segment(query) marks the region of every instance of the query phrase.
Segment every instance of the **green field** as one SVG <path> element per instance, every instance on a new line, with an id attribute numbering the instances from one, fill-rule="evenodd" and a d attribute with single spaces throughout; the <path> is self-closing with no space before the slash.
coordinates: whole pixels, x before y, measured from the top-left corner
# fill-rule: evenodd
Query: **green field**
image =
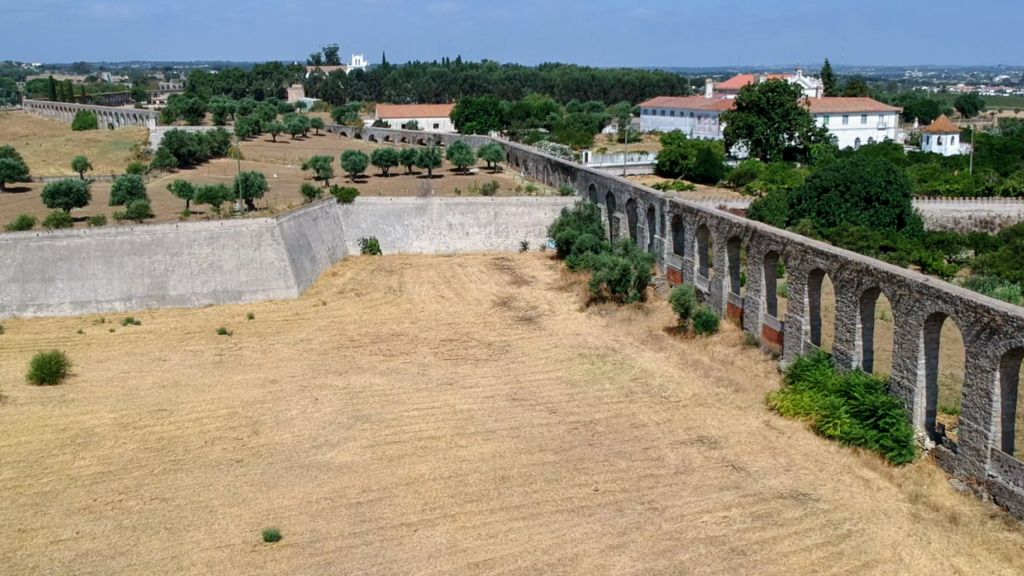
<path id="1" fill-rule="evenodd" d="M 985 101 L 986 106 L 986 110 L 995 111 L 1001 110 L 1012 111 L 1018 109 L 1024 111 L 1024 96 L 985 96 L 981 98 Z M 945 94 L 939 93 L 932 96 L 949 107 L 953 107 L 953 103 L 958 95 L 956 94 Z"/>

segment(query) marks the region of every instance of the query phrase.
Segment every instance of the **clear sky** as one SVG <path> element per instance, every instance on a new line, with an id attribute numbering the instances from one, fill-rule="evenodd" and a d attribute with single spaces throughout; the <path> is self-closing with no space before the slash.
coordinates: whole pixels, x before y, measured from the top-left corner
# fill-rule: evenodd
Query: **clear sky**
<path id="1" fill-rule="evenodd" d="M 0 59 L 43 62 L 151 60 L 220 60 L 253 61 L 303 59 L 323 43 L 339 43 L 344 61 L 353 53 L 363 53 L 375 63 L 386 49 L 389 61 L 432 60 L 447 56 L 532 64 L 555 61 L 601 66 L 711 66 L 816 63 L 828 57 L 833 63 L 875 65 L 954 64 L 1024 64 L 1024 1 L 1018 0 L 676 0 L 263 0 L 0 0 Z"/>

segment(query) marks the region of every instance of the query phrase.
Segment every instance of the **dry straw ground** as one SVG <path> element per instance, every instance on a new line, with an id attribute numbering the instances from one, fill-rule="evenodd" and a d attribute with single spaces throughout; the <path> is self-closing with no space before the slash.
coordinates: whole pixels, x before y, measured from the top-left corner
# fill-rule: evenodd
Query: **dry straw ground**
<path id="1" fill-rule="evenodd" d="M 298 301 L 133 314 L 143 325 L 97 324 L 99 317 L 5 321 L 0 343 L 0 380 L 6 400 L 0 406 L 0 523 L 5 533 L 0 558 L 3 574 L 665 574 L 1024 574 L 1023 531 L 995 507 L 956 493 L 931 461 L 893 470 L 875 456 L 844 449 L 766 411 L 763 397 L 780 384 L 775 365 L 728 324 L 721 336 L 693 341 L 668 335 L 672 314 L 662 300 L 643 308 L 581 308 L 580 283 L 542 253 L 514 255 L 357 258 L 339 264 Z M 33 352 L 58 346 L 77 362 L 73 378 L 63 386 L 36 389 L 24 383 L 24 371 Z M 260 543 L 260 530 L 279 527 L 285 539 L 275 546 Z M 230 338 L 214 334 L 221 325 L 234 331 Z"/>

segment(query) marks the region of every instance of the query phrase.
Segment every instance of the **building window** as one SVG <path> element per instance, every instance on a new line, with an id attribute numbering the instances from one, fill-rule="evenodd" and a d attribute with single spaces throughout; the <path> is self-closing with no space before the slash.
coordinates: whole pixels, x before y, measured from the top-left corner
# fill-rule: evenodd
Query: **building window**
<path id="1" fill-rule="evenodd" d="M 436 123 L 432 125 L 434 130 L 438 130 L 440 127 L 440 125 Z"/>
<path id="2" fill-rule="evenodd" d="M 950 139 L 950 145 L 956 145 L 956 136 L 951 136 Z"/>
<path id="3" fill-rule="evenodd" d="M 830 117 L 826 115 L 827 116 L 823 116 L 823 126 L 829 126 L 830 121 Z"/>
<path id="4" fill-rule="evenodd" d="M 689 114 L 690 118 L 694 118 L 694 114 L 693 112 L 689 112 L 691 113 Z"/>
<path id="5" fill-rule="evenodd" d="M 868 140 L 868 144 L 870 145 L 875 143 L 875 141 L 873 137 L 869 137 Z"/>
<path id="6" fill-rule="evenodd" d="M 859 137 L 855 139 L 854 143 L 854 147 L 855 149 L 860 147 L 861 145 L 861 140 Z"/>
<path id="7" fill-rule="evenodd" d="M 931 145 L 930 136 L 926 136 L 925 139 L 925 144 L 927 145 Z"/>
<path id="8" fill-rule="evenodd" d="M 936 142 L 938 146 L 942 146 L 943 144 L 942 137 L 940 136 L 937 137 L 937 142 Z"/>
<path id="9" fill-rule="evenodd" d="M 674 110 L 670 111 L 670 117 L 675 117 L 675 111 Z"/>
<path id="10" fill-rule="evenodd" d="M 665 116 L 665 110 L 661 110 L 660 113 L 661 116 Z"/>
<path id="11" fill-rule="evenodd" d="M 642 115 L 648 115 L 648 110 L 646 109 L 642 109 Z"/>
<path id="12" fill-rule="evenodd" d="M 849 123 L 849 117 L 848 115 L 844 115 L 842 120 L 842 124 L 844 125 L 848 125 Z"/>
<path id="13" fill-rule="evenodd" d="M 866 125 L 868 122 L 868 115 L 862 115 L 861 118 L 861 123 L 862 125 Z"/>

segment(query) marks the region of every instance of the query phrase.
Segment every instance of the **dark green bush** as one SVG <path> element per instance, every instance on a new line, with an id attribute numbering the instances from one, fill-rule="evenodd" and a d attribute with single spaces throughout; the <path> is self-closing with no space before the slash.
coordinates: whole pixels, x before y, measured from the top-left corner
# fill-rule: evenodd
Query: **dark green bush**
<path id="1" fill-rule="evenodd" d="M 768 404 L 782 416 L 809 421 L 818 434 L 838 441 L 845 446 L 861 447 L 880 453 L 893 464 L 900 465 L 912 462 L 917 456 L 913 428 L 908 414 L 901 401 L 888 393 L 888 382 L 863 372 L 841 373 L 836 369 L 831 357 L 822 351 L 798 358 L 786 372 L 784 388 L 769 395 Z"/>
<path id="2" fill-rule="evenodd" d="M 303 197 L 305 203 L 310 203 L 322 197 L 323 193 L 321 188 L 307 182 L 302 184 L 300 187 L 300 193 Z"/>
<path id="3" fill-rule="evenodd" d="M 124 211 L 118 211 L 113 214 L 114 218 L 119 221 L 130 220 L 140 223 L 145 220 L 154 217 L 149 200 L 135 200 L 130 203 Z"/>
<path id="4" fill-rule="evenodd" d="M 276 543 L 283 539 L 279 529 L 275 528 L 269 528 L 262 531 L 262 538 L 265 543 Z"/>
<path id="5" fill-rule="evenodd" d="M 72 124 L 72 131 L 79 131 L 96 130 L 99 128 L 97 116 L 93 112 L 86 110 L 81 110 L 75 114 Z"/>
<path id="6" fill-rule="evenodd" d="M 353 203 L 359 195 L 359 191 L 356 188 L 350 187 L 330 186 L 330 192 L 339 202 L 347 204 L 349 203 Z"/>
<path id="7" fill-rule="evenodd" d="M 548 229 L 548 237 L 555 241 L 559 259 L 564 259 L 573 253 L 573 246 L 579 237 L 588 234 L 601 239 L 604 235 L 604 225 L 602 220 L 600 207 L 586 199 L 577 203 L 572 207 L 563 208 L 560 216 Z"/>
<path id="8" fill-rule="evenodd" d="M 217 335 L 224 336 L 232 336 L 233 332 L 229 330 L 225 327 L 221 327 L 216 330 Z"/>
<path id="9" fill-rule="evenodd" d="M 378 239 L 374 237 L 370 237 L 368 238 L 360 238 L 358 241 L 360 248 L 360 252 L 362 255 L 377 256 L 382 255 L 381 247 Z"/>
<path id="10" fill-rule="evenodd" d="M 133 317 L 125 317 L 122 322 L 122 326 L 126 327 L 129 326 L 140 326 L 142 323 Z"/>
<path id="11" fill-rule="evenodd" d="M 524 240 L 520 242 L 520 250 L 518 250 L 522 253 L 528 252 L 530 249 L 530 245 L 529 241 L 525 240 Z"/>
<path id="12" fill-rule="evenodd" d="M 587 266 L 593 273 L 588 287 L 594 296 L 625 303 L 641 302 L 646 299 L 646 290 L 652 280 L 652 269 L 655 262 L 655 256 L 639 249 L 633 240 L 627 238 L 614 243 L 611 253 L 602 253 L 588 257 Z"/>
<path id="13" fill-rule="evenodd" d="M 687 327 L 697 307 L 696 291 L 693 284 L 684 284 L 674 289 L 669 298 L 669 301 L 673 309 L 676 314 L 681 327 Z"/>
<path id="14" fill-rule="evenodd" d="M 5 226 L 5 230 L 9 232 L 30 230 L 35 227 L 38 221 L 36 217 L 28 214 L 21 214 Z"/>
<path id="15" fill-rule="evenodd" d="M 133 162 L 128 164 L 125 170 L 125 174 L 137 175 L 141 176 L 145 174 L 148 168 L 143 164 L 139 162 Z"/>
<path id="16" fill-rule="evenodd" d="M 720 327 L 721 318 L 714 311 L 707 307 L 700 307 L 693 316 L 693 331 L 699 335 L 712 335 L 717 333 Z"/>
<path id="17" fill-rule="evenodd" d="M 54 229 L 73 228 L 74 222 L 69 213 L 59 209 L 53 211 L 43 220 L 41 224 L 43 228 L 52 230 Z"/>
<path id="18" fill-rule="evenodd" d="M 576 189 L 571 185 L 566 183 L 560 185 L 557 190 L 558 194 L 563 197 L 572 196 L 576 195 Z"/>
<path id="19" fill-rule="evenodd" d="M 92 227 L 101 227 L 107 225 L 107 217 L 102 214 L 94 215 L 88 218 L 87 222 L 87 226 Z"/>
<path id="20" fill-rule="evenodd" d="M 26 377 L 28 382 L 36 386 L 55 385 L 59 384 L 69 376 L 72 363 L 65 353 L 58 350 L 53 350 L 48 352 L 39 352 L 31 359 L 29 370 Z"/>

